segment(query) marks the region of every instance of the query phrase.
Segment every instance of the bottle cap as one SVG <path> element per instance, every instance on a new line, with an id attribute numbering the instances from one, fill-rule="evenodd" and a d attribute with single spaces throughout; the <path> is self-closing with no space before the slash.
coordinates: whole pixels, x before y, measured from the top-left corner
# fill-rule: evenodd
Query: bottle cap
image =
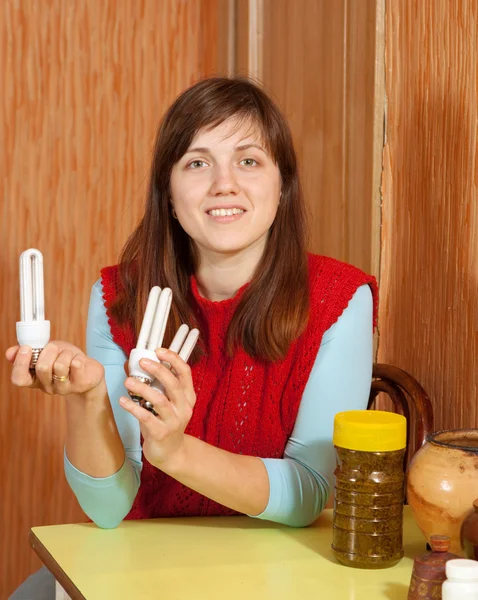
<path id="1" fill-rule="evenodd" d="M 478 561 L 466 559 L 451 559 L 446 564 L 446 575 L 449 580 L 451 578 L 463 581 L 478 581 Z"/>
<path id="2" fill-rule="evenodd" d="M 344 411 L 335 415 L 333 442 L 335 446 L 358 451 L 381 452 L 401 450 L 406 447 L 406 420 L 404 416 L 391 412 L 372 410 Z"/>

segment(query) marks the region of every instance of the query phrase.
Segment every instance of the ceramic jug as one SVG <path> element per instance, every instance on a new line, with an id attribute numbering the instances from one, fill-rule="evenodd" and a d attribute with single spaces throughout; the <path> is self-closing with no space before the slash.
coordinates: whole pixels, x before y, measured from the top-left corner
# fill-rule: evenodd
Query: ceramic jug
<path id="1" fill-rule="evenodd" d="M 407 499 L 417 524 L 428 540 L 434 534 L 448 535 L 451 540 L 450 551 L 463 557 L 460 541 L 460 532 L 461 524 L 473 505 L 473 501 L 478 497 L 478 429 L 458 429 L 431 433 L 426 442 L 414 456 L 410 464 L 407 475 Z"/>

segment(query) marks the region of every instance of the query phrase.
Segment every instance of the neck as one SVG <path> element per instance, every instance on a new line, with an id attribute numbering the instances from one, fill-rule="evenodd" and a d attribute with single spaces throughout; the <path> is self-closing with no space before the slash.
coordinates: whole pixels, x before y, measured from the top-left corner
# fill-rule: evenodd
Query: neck
<path id="1" fill-rule="evenodd" d="M 200 249 L 200 261 L 196 276 L 199 291 L 202 296 L 212 301 L 222 301 L 233 297 L 241 287 L 250 281 L 261 258 L 265 247 L 265 239 L 261 239 L 251 246 L 237 253 L 223 254 L 203 249 Z"/>

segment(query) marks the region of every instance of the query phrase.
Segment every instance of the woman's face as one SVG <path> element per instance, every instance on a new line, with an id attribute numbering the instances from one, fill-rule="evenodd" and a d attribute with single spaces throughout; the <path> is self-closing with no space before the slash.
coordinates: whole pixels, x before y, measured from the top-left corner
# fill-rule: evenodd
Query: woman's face
<path id="1" fill-rule="evenodd" d="M 184 156 L 174 165 L 171 176 L 171 200 L 181 226 L 195 242 L 200 253 L 207 252 L 234 254 L 252 246 L 265 245 L 267 234 L 275 218 L 280 197 L 281 181 L 279 169 L 261 141 L 259 133 L 246 123 L 238 127 L 237 121 L 230 119 L 210 130 L 199 130 Z"/>

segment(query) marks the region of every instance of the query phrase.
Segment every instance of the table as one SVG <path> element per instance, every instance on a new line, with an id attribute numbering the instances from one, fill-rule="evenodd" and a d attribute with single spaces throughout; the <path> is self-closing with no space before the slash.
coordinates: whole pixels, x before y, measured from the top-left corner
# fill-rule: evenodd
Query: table
<path id="1" fill-rule="evenodd" d="M 397 566 L 381 570 L 363 570 L 344 567 L 335 561 L 330 548 L 332 536 L 332 509 L 325 510 L 316 522 L 308 528 L 296 529 L 246 517 L 206 517 L 124 521 L 117 529 L 101 530 L 91 523 L 35 527 L 30 531 L 30 544 L 72 599 L 103 600 L 182 599 L 207 600 L 309 600 L 406 600 L 414 557 L 426 551 L 425 540 L 412 519 L 410 508 L 405 506 L 404 541 L 405 556 Z"/>

